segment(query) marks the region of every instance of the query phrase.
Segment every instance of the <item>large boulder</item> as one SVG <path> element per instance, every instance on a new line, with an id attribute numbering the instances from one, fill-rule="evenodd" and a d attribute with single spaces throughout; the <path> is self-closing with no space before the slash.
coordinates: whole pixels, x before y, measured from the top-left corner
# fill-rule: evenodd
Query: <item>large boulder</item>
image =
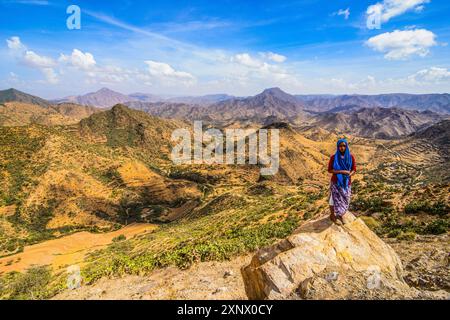
<path id="1" fill-rule="evenodd" d="M 414 294 L 402 279 L 402 264 L 394 250 L 369 229 L 361 219 L 357 219 L 349 212 L 350 222 L 342 226 L 335 225 L 326 217 L 306 223 L 299 228 L 289 237 L 271 246 L 259 250 L 255 255 L 249 265 L 242 268 L 241 272 L 244 280 L 246 292 L 249 299 L 276 299 L 309 298 L 313 299 L 360 298 L 378 298 L 373 293 L 388 292 L 390 293 L 379 298 L 392 298 L 401 291 L 400 297 L 411 298 Z"/>

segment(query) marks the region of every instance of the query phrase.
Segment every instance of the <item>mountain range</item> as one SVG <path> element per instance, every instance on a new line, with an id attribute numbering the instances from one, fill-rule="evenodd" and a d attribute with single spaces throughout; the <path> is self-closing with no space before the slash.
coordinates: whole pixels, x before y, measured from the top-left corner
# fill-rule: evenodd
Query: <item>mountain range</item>
<path id="1" fill-rule="evenodd" d="M 447 110 L 447 95 L 408 95 L 404 94 L 372 96 L 297 96 L 286 93 L 279 88 L 270 88 L 254 96 L 244 97 L 234 97 L 222 94 L 197 97 L 165 97 L 163 101 L 158 101 L 158 96 L 141 93 L 126 95 L 104 88 L 98 91 L 84 95 L 51 102 L 13 89 L 0 91 L 0 101 L 5 102 L 0 110 L 0 121 L 5 125 L 18 125 L 31 123 L 52 124 L 65 124 L 74 123 L 98 111 L 93 105 L 105 108 L 111 105 L 122 104 L 161 118 L 181 120 L 201 120 L 208 124 L 223 127 L 257 127 L 277 122 L 285 122 L 297 127 L 313 126 L 322 128 L 331 132 L 373 138 L 383 138 L 388 139 L 408 135 L 447 118 L 448 114 L 435 112 L 428 109 Z M 396 107 L 399 104 L 406 106 L 405 108 Z"/>
<path id="2" fill-rule="evenodd" d="M 351 135 L 383 139 L 396 138 L 407 135 L 427 127 L 444 119 L 441 115 L 430 111 L 420 111 L 400 109 L 396 107 L 390 108 L 384 108 L 378 107 L 368 108 L 366 107 L 350 111 L 342 112 L 327 112 L 318 114 L 309 120 L 308 124 L 334 132 L 343 135 L 347 134 Z"/>
<path id="3" fill-rule="evenodd" d="M 335 108 L 345 108 L 357 106 L 359 108 L 372 108 L 376 107 L 385 108 L 389 108 L 394 107 L 421 111 L 428 110 L 440 113 L 449 114 L 450 112 L 450 94 L 404 94 L 400 93 L 397 94 L 363 95 L 342 95 L 338 96 L 322 95 L 296 95 L 297 99 L 304 102 L 309 110 L 322 112 L 331 110 Z"/>
<path id="4" fill-rule="evenodd" d="M 288 94 L 277 88 L 265 89 L 270 92 L 274 97 L 302 106 L 306 111 L 321 112 L 329 111 L 336 108 L 344 109 L 359 108 L 372 108 L 376 107 L 385 108 L 397 107 L 398 108 L 422 111 L 427 110 L 445 114 L 450 114 L 450 94 L 446 93 L 442 94 L 405 94 L 401 93 L 395 94 L 364 95 L 294 95 Z M 97 91 L 78 96 L 72 96 L 51 101 L 54 103 L 65 102 L 71 102 L 83 105 L 89 105 L 102 108 L 111 107 L 115 104 L 129 102 L 138 102 L 153 103 L 157 102 L 176 103 L 205 106 L 220 103 L 231 100 L 238 101 L 244 100 L 252 97 L 236 97 L 225 94 L 213 94 L 201 96 L 175 96 L 141 93 L 134 93 L 127 95 L 105 88 L 103 88 Z"/>
<path id="5" fill-rule="evenodd" d="M 198 105 L 207 105 L 226 100 L 233 97 L 226 94 L 214 94 L 202 96 L 181 96 L 175 97 L 171 95 L 159 95 L 144 93 L 134 93 L 127 95 L 105 88 L 100 89 L 100 90 L 82 95 L 76 96 L 69 96 L 64 98 L 52 100 L 52 102 L 58 104 L 58 103 L 67 102 L 83 105 L 93 106 L 101 108 L 107 108 L 117 104 L 134 101 L 135 102 L 159 102 L 182 103 Z"/>

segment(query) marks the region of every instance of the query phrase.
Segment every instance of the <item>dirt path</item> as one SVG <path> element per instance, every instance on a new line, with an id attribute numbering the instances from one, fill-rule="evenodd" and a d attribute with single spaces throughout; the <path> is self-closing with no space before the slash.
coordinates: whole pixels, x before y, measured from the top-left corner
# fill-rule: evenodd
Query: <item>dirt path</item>
<path id="1" fill-rule="evenodd" d="M 112 232 L 96 234 L 85 231 L 76 233 L 56 239 L 25 247 L 24 251 L 20 253 L 0 259 L 0 274 L 12 271 L 23 271 L 33 265 L 51 265 L 55 270 L 68 265 L 77 264 L 82 264 L 84 256 L 89 252 L 105 246 L 112 242 L 113 238 L 123 234 L 126 238 L 130 238 L 137 234 L 157 228 L 157 226 L 152 224 L 131 224 L 123 228 Z"/>

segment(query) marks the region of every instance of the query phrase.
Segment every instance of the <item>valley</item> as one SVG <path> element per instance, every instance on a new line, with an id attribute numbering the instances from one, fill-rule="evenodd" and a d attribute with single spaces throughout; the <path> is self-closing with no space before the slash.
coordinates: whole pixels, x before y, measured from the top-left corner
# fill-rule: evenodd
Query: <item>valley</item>
<path id="1" fill-rule="evenodd" d="M 121 298 L 164 298 L 187 297 L 186 293 L 170 279 L 182 279 L 198 270 L 210 282 L 193 290 L 207 290 L 206 294 L 192 297 L 246 299 L 238 269 L 258 250 L 287 237 L 304 224 L 327 215 L 329 175 L 326 168 L 330 155 L 334 153 L 337 138 L 346 134 L 357 163 L 351 210 L 377 235 L 394 243 L 398 254 L 409 262 L 413 259 L 404 242 L 433 238 L 444 249 L 448 244 L 450 189 L 448 137 L 450 130 L 448 115 L 429 111 L 406 110 L 388 105 L 322 114 L 307 108 L 301 100 L 278 89 L 269 89 L 253 97 L 240 98 L 217 95 L 200 104 L 175 101 L 130 103 L 122 96 L 106 97 L 104 105 L 86 106 L 67 102 L 55 104 L 15 91 L 0 96 L 0 181 L 0 297 L 13 299 L 77 297 L 65 289 L 66 267 L 75 264 L 80 265 L 84 284 L 78 297 L 99 298 L 98 290 L 107 290 L 103 297 L 118 298 L 114 290 L 127 283 L 144 282 L 149 288 L 156 284 L 161 288 L 171 280 L 171 290 L 137 292 L 133 286 Z M 173 146 L 171 135 L 176 128 L 192 129 L 192 120 L 203 120 L 206 128 L 270 128 L 280 130 L 280 168 L 275 176 L 261 176 L 259 165 L 211 164 L 174 165 L 169 157 Z M 411 277 L 411 282 L 420 290 L 448 290 L 448 278 L 439 270 L 440 281 L 431 286 Z M 32 281 L 31 289 L 23 290 L 22 283 Z M 218 275 L 231 269 L 233 274 L 230 278 Z M 219 267 L 215 273 L 207 270 L 213 265 Z"/>

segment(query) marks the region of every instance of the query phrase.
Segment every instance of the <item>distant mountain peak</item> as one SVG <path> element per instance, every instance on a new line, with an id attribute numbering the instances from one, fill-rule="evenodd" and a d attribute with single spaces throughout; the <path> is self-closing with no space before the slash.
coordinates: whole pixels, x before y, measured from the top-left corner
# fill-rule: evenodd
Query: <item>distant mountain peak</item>
<path id="1" fill-rule="evenodd" d="M 273 87 L 275 88 L 270 88 L 266 89 L 261 93 L 255 96 L 255 98 L 272 99 L 278 100 L 280 101 L 289 102 L 290 104 L 299 105 L 300 103 L 298 99 L 293 95 L 287 93 L 278 87 Z"/>
<path id="2" fill-rule="evenodd" d="M 121 94 L 120 93 L 110 89 L 106 87 L 104 87 L 95 92 L 98 93 L 117 93 Z"/>
<path id="3" fill-rule="evenodd" d="M 268 88 L 263 91 L 260 95 L 268 95 L 278 97 L 295 97 L 287 93 L 278 87 L 274 87 L 272 88 Z"/>
<path id="4" fill-rule="evenodd" d="M 0 103 L 9 102 L 18 102 L 34 104 L 39 105 L 45 107 L 49 107 L 50 103 L 46 100 L 36 96 L 28 94 L 14 88 L 10 88 L 5 90 L 0 90 Z"/>
<path id="5" fill-rule="evenodd" d="M 263 91 L 262 93 L 287 93 L 285 92 L 281 89 L 278 87 L 271 87 L 273 88 L 268 88 Z"/>

